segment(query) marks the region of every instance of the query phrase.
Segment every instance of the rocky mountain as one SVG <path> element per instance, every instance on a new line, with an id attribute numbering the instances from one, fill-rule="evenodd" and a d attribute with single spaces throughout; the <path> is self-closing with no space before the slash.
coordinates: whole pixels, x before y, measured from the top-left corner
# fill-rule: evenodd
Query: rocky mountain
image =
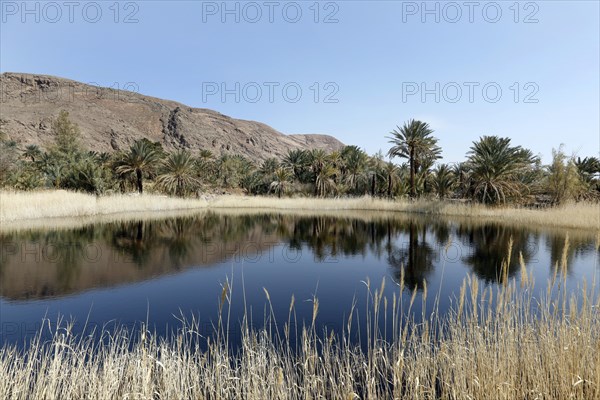
<path id="1" fill-rule="evenodd" d="M 53 142 L 52 121 L 63 110 L 69 111 L 70 119 L 80 125 L 84 147 L 100 152 L 125 149 L 136 140 L 142 138 L 160 142 L 168 150 L 183 148 L 196 152 L 202 149 L 210 150 L 217 156 L 225 154 L 241 154 L 255 161 L 261 161 L 270 157 L 281 157 L 291 149 L 306 149 L 321 148 L 329 152 L 343 147 L 342 143 L 333 137 L 325 135 L 286 135 L 260 122 L 235 119 L 211 110 L 190 107 L 173 101 L 155 98 L 128 91 L 99 87 L 52 76 L 17 73 L 3 73 L 0 77 L 0 129 L 20 145 L 37 144 L 44 147 Z"/>

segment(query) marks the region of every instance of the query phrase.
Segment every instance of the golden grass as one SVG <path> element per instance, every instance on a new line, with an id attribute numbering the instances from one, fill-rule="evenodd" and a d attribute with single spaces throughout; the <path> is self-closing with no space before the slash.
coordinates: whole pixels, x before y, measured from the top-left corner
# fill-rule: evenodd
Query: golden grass
<path id="1" fill-rule="evenodd" d="M 571 204 L 561 207 L 542 209 L 532 209 L 509 207 L 492 207 L 476 204 L 465 204 L 439 201 L 423 200 L 413 202 L 404 200 L 394 201 L 382 199 L 374 199 L 369 197 L 334 199 L 302 198 L 246 197 L 236 196 L 222 196 L 210 202 L 209 207 L 215 209 L 225 208 L 240 209 L 306 210 L 355 211 L 381 211 L 415 213 L 436 216 L 461 217 L 474 218 L 493 221 L 542 226 L 584 229 L 600 229 L 600 204 L 582 203 Z"/>
<path id="2" fill-rule="evenodd" d="M 207 201 L 199 199 L 183 199 L 149 194 L 139 195 L 114 195 L 102 197 L 79 193 L 59 190 L 54 191 L 20 192 L 0 192 L 0 223 L 37 219 L 60 218 L 76 218 L 116 214 L 159 212 L 179 210 L 202 209 L 207 207 Z"/>
<path id="3" fill-rule="evenodd" d="M 74 218 L 131 213 L 154 213 L 179 210 L 201 210 L 205 209 L 220 210 L 276 210 L 280 212 L 316 211 L 323 212 L 358 211 L 397 212 L 415 213 L 436 216 L 475 218 L 480 220 L 524 225 L 583 229 L 600 229 L 600 204 L 578 203 L 556 208 L 538 210 L 512 207 L 494 208 L 484 206 L 425 200 L 413 202 L 403 200 L 395 201 L 366 197 L 356 198 L 323 199 L 317 198 L 288 198 L 236 196 L 222 196 L 207 200 L 201 199 L 184 199 L 153 195 L 114 195 L 102 197 L 64 191 L 42 191 L 38 192 L 0 192 L 0 224 L 48 218 Z"/>
<path id="4" fill-rule="evenodd" d="M 125 331 L 103 333 L 108 340 L 98 346 L 89 336 L 75 337 L 67 324 L 56 330 L 50 342 L 42 342 L 38 336 L 25 351 L 7 345 L 0 349 L 0 399 L 102 398 L 171 399 L 438 399 L 600 399 L 600 337 L 599 298 L 594 287 L 566 296 L 563 284 L 549 282 L 546 296 L 542 300 L 532 297 L 534 285 L 529 279 L 519 287 L 514 279 L 494 292 L 493 288 L 481 289 L 476 279 L 465 281 L 455 302 L 444 319 L 436 311 L 416 325 L 410 311 L 416 298 L 402 298 L 403 281 L 391 298 L 383 296 L 385 281 L 376 289 L 367 284 L 369 302 L 365 310 L 348 310 L 350 316 L 342 332 L 319 333 L 314 325 L 319 312 L 319 300 L 313 299 L 313 317 L 300 328 L 295 328 L 295 304 L 292 296 L 287 321 L 276 324 L 269 293 L 265 289 L 266 301 L 265 329 L 253 330 L 245 317 L 240 327 L 242 336 L 239 352 L 231 352 L 228 341 L 231 285 L 225 283 L 220 301 L 221 318 L 215 322 L 215 330 L 206 350 L 199 347 L 200 325 L 197 320 L 185 321 L 177 334 L 167 339 L 160 339 L 144 328 L 133 335 Z M 349 339 L 358 327 L 362 327 L 364 348 L 359 347 Z M 376 322 L 384 320 L 392 330 L 390 337 L 378 329 Z M 289 338 L 300 337 L 297 347 Z"/>

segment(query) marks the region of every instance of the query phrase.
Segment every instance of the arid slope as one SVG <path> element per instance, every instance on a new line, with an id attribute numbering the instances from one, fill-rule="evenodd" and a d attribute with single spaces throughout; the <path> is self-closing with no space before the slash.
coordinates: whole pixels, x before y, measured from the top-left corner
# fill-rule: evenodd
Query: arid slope
<path id="1" fill-rule="evenodd" d="M 235 119 L 207 109 L 194 108 L 172 101 L 147 96 L 132 92 L 98 87 L 58 77 L 7 72 L 0 75 L 1 100 L 0 129 L 21 146 L 35 143 L 43 147 L 52 142 L 51 120 L 63 109 L 68 111 L 72 120 L 81 126 L 83 146 L 101 152 L 125 149 L 136 139 L 145 138 L 162 143 L 167 150 L 185 148 L 195 152 L 205 148 L 217 156 L 225 154 L 239 154 L 258 162 L 270 157 L 280 157 L 292 149 L 307 149 L 320 148 L 330 151 L 341 148 L 343 144 L 335 138 L 325 135 L 285 135 L 262 123 Z"/>

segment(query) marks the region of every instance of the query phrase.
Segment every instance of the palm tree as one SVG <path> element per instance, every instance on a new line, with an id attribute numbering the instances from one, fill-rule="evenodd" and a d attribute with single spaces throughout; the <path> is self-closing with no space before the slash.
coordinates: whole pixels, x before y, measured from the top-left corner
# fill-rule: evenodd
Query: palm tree
<path id="1" fill-rule="evenodd" d="M 316 177 L 327 161 L 327 155 L 324 150 L 320 149 L 314 149 L 310 154 L 310 162 L 311 168 Z"/>
<path id="2" fill-rule="evenodd" d="M 40 158 L 41 169 L 54 188 L 60 188 L 62 180 L 65 174 L 65 165 L 61 161 L 57 159 L 55 152 L 48 153 L 44 152 Z"/>
<path id="3" fill-rule="evenodd" d="M 330 153 L 329 153 L 327 157 L 327 161 L 332 164 L 335 168 L 339 170 L 342 169 L 344 159 L 343 161 L 342 154 L 338 151 L 334 151 Z"/>
<path id="4" fill-rule="evenodd" d="M 180 150 L 171 154 L 162 162 L 161 171 L 157 178 L 157 184 L 165 190 L 176 195 L 182 197 L 191 188 L 199 184 L 199 181 L 196 177 L 196 165 L 194 159 L 189 151 L 184 150 Z"/>
<path id="5" fill-rule="evenodd" d="M 341 155 L 343 159 L 343 179 L 348 188 L 352 188 L 355 193 L 359 192 L 360 185 L 364 184 L 367 178 L 366 173 L 368 155 L 357 146 L 346 146 L 343 150 Z"/>
<path id="6" fill-rule="evenodd" d="M 467 162 L 459 162 L 452 165 L 452 172 L 456 180 L 457 189 L 459 197 L 466 197 L 468 194 L 471 186 L 470 177 L 470 171 L 469 166 Z"/>
<path id="7" fill-rule="evenodd" d="M 380 151 L 370 157 L 368 165 L 369 169 L 368 173 L 370 176 L 370 186 L 371 196 L 375 196 L 377 192 L 377 181 L 382 183 L 386 181 L 387 177 L 385 169 L 386 168 L 386 164 L 383 153 Z"/>
<path id="8" fill-rule="evenodd" d="M 502 138 L 495 136 L 483 136 L 478 142 L 474 142 L 468 153 L 468 165 L 471 171 L 471 176 L 473 187 L 473 195 L 484 203 L 505 203 L 508 196 L 517 196 L 521 195 L 525 185 L 520 182 L 520 175 L 536 160 L 531 152 L 519 146 L 511 146 L 510 138 Z"/>
<path id="9" fill-rule="evenodd" d="M 257 170 L 252 170 L 244 174 L 240 179 L 239 184 L 242 189 L 246 190 L 247 193 L 256 193 L 259 191 L 256 189 L 260 188 L 262 180 L 261 174 Z"/>
<path id="10" fill-rule="evenodd" d="M 336 184 L 334 179 L 338 172 L 336 168 L 329 164 L 324 164 L 316 176 L 315 181 L 315 196 L 324 196 L 330 193 L 335 192 L 336 188 Z"/>
<path id="11" fill-rule="evenodd" d="M 275 158 L 268 158 L 261 164 L 260 171 L 265 177 L 271 177 L 276 171 L 279 167 L 279 161 Z"/>
<path id="12" fill-rule="evenodd" d="M 143 175 L 153 171 L 157 163 L 160 159 L 160 154 L 152 143 L 145 139 L 141 139 L 134 142 L 130 149 L 118 162 L 116 172 L 121 175 L 131 174 L 135 174 L 138 192 L 143 194 Z"/>
<path id="13" fill-rule="evenodd" d="M 292 171 L 295 179 L 300 180 L 301 175 L 307 163 L 307 152 L 299 149 L 289 150 L 288 152 L 284 157 L 281 162 L 282 165 Z"/>
<path id="14" fill-rule="evenodd" d="M 385 164 L 384 170 L 387 177 L 387 197 L 390 198 L 392 197 L 393 189 L 394 186 L 397 182 L 400 175 L 400 171 L 397 165 L 390 161 Z"/>
<path id="15" fill-rule="evenodd" d="M 431 181 L 431 169 L 434 164 L 434 158 L 428 157 L 419 162 L 418 166 L 416 169 L 417 172 L 416 177 L 416 186 L 418 195 L 427 194 L 431 191 L 428 185 Z"/>
<path id="16" fill-rule="evenodd" d="M 582 159 L 579 157 L 573 161 L 583 181 L 587 183 L 592 183 L 596 177 L 600 174 L 600 160 L 595 157 L 586 157 Z"/>
<path id="17" fill-rule="evenodd" d="M 408 159 L 410 170 L 410 187 L 411 197 L 416 197 L 416 192 L 415 177 L 419 164 L 427 159 L 432 160 L 440 158 L 441 149 L 437 145 L 437 138 L 432 136 L 433 132 L 427 123 L 416 120 L 410 120 L 404 124 L 402 128 L 398 127 L 398 129 L 391 132 L 392 136 L 388 137 L 393 145 L 388 152 L 388 156 L 392 157 L 399 157 Z"/>
<path id="18" fill-rule="evenodd" d="M 255 165 L 251 161 L 240 155 L 233 156 L 236 161 L 236 170 L 238 177 L 237 182 L 237 186 L 248 189 L 249 180 L 255 179 L 254 177 L 260 178 L 260 172 L 256 170 Z"/>
<path id="19" fill-rule="evenodd" d="M 274 174 L 274 180 L 271 182 L 270 187 L 271 190 L 277 193 L 279 199 L 282 195 L 282 194 L 286 192 L 289 188 L 291 175 L 289 169 L 282 167 L 278 167 Z"/>
<path id="20" fill-rule="evenodd" d="M 77 190 L 81 190 L 98 195 L 101 195 L 108 187 L 108 178 L 109 174 L 108 170 L 98 162 L 97 155 L 92 154 L 90 152 L 79 160 L 73 167 L 66 177 L 66 179 L 61 186 Z"/>
<path id="21" fill-rule="evenodd" d="M 23 157 L 28 158 L 30 158 L 32 162 L 35 162 L 42 154 L 42 153 L 38 145 L 32 144 L 34 145 L 27 145 L 23 153 Z"/>
<path id="22" fill-rule="evenodd" d="M 226 155 L 221 156 L 218 162 L 217 169 L 217 173 L 219 177 L 222 181 L 222 185 L 225 187 L 229 186 L 231 181 L 235 178 L 236 168 L 236 162 L 232 156 Z"/>
<path id="23" fill-rule="evenodd" d="M 196 165 L 197 177 L 201 182 L 208 181 L 214 182 L 218 174 L 218 162 L 214 160 L 212 152 L 208 150 L 200 150 L 199 156 L 196 160 Z"/>
<path id="24" fill-rule="evenodd" d="M 433 187 L 439 199 L 443 199 L 447 197 L 453 189 L 456 183 L 456 179 L 452 170 L 447 164 L 441 164 L 434 170 L 433 179 Z"/>

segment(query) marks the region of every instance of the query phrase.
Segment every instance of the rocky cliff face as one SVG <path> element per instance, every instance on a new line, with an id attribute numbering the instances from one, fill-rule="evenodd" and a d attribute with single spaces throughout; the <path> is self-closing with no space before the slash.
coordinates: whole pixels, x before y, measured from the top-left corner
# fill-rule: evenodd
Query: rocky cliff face
<path id="1" fill-rule="evenodd" d="M 224 154 L 240 154 L 258 162 L 270 157 L 281 157 L 291 149 L 307 149 L 320 148 L 330 151 L 340 149 L 344 145 L 335 138 L 325 135 L 285 135 L 262 123 L 235 119 L 207 109 L 192 108 L 173 101 L 159 99 L 127 91 L 93 86 L 70 80 L 51 76 L 14 73 L 0 74 L 0 129 L 20 145 L 37 144 L 44 147 L 53 142 L 51 126 L 61 109 L 69 112 L 71 120 L 81 127 L 83 146 L 101 152 L 125 149 L 137 139 L 144 138 L 162 143 L 167 150 L 183 148 L 196 152 L 202 149 L 210 150 L 217 156 Z"/>

